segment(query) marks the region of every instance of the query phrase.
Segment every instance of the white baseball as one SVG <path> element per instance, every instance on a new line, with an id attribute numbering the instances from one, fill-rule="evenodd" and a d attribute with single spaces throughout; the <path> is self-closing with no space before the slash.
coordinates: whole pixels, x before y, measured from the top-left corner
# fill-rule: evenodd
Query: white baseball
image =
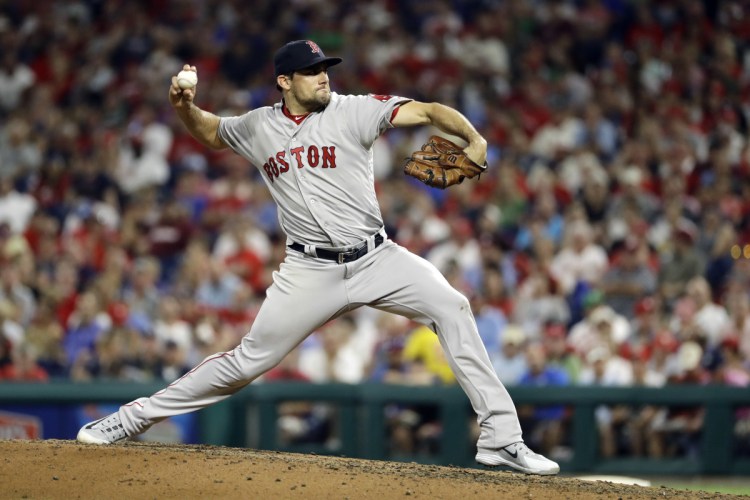
<path id="1" fill-rule="evenodd" d="M 191 89 L 196 86 L 198 80 L 197 73 L 193 71 L 181 70 L 177 75 L 177 82 L 178 86 L 182 89 Z"/>

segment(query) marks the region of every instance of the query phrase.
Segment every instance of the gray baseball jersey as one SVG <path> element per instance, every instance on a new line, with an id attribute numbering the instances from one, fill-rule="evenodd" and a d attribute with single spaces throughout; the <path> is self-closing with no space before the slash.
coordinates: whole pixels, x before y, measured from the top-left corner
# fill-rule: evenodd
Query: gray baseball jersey
<path id="1" fill-rule="evenodd" d="M 362 241 L 379 230 L 383 224 L 374 188 L 372 144 L 391 125 L 390 120 L 395 108 L 409 99 L 387 96 L 345 96 L 332 93 L 331 101 L 323 111 L 306 115 L 299 123 L 287 114 L 282 104 L 256 109 L 238 117 L 221 119 L 219 134 L 226 144 L 262 170 L 264 180 L 278 206 L 280 225 L 290 239 L 301 243 L 329 247 L 342 247 Z"/>
<path id="2" fill-rule="evenodd" d="M 481 430 L 478 445 L 479 452 L 497 449 L 521 440 L 521 430 L 512 400 L 497 377 L 477 330 L 468 300 L 454 289 L 432 264 L 384 237 L 382 219 L 375 194 L 372 161 L 372 144 L 391 124 L 394 110 L 408 99 L 385 96 L 344 96 L 333 94 L 327 108 L 301 118 L 289 116 L 282 104 L 260 108 L 238 117 L 220 119 L 219 133 L 224 142 L 261 169 L 265 181 L 279 207 L 279 220 L 290 241 L 305 251 L 288 250 L 284 261 L 273 275 L 273 282 L 250 330 L 235 349 L 209 357 L 183 377 L 153 396 L 140 398 L 121 407 L 118 414 L 129 437 L 170 416 L 193 411 L 225 399 L 280 362 L 283 357 L 314 330 L 344 312 L 365 305 L 405 316 L 432 328 L 438 336 L 452 370 L 474 408 Z M 355 260 L 341 263 L 318 257 L 319 252 L 366 242 L 367 251 Z"/>

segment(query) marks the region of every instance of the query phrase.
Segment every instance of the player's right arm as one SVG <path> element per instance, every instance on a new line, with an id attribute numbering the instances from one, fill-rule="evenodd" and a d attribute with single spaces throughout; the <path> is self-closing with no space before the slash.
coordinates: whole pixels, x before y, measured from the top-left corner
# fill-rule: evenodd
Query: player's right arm
<path id="1" fill-rule="evenodd" d="M 213 149 L 222 149 L 228 147 L 226 143 L 221 139 L 218 132 L 220 119 L 219 117 L 196 106 L 193 101 L 194 100 L 197 86 L 190 89 L 182 89 L 177 85 L 176 76 L 172 76 L 171 85 L 169 91 L 169 99 L 171 104 L 182 121 L 192 136 L 201 143 L 206 146 Z M 195 66 L 184 65 L 183 69 L 188 70 L 197 71 Z"/>

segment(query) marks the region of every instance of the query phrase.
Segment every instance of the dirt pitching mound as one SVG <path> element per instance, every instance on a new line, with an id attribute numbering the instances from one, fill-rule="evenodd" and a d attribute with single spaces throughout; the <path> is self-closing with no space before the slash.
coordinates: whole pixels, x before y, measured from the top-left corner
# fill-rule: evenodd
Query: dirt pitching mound
<path id="1" fill-rule="evenodd" d="M 108 446 L 83 445 L 70 441 L 47 440 L 43 441 L 0 441 L 0 497 L 5 498 L 81 498 L 116 498 L 161 499 L 174 498 L 373 499 L 383 500 L 392 498 L 455 499 L 539 498 L 570 499 L 609 498 L 635 499 L 740 498 L 726 495 L 585 481 L 563 477 L 538 477 L 497 470 L 485 470 L 261 451 L 222 447 L 132 443 Z"/>

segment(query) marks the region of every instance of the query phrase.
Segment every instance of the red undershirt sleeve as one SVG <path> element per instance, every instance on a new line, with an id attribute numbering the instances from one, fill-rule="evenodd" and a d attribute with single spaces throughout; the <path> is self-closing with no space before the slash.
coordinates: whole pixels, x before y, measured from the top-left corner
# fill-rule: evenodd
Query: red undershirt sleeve
<path id="1" fill-rule="evenodd" d="M 397 115 L 400 108 L 400 105 L 396 107 L 393 110 L 389 120 L 392 125 L 393 121 Z"/>

